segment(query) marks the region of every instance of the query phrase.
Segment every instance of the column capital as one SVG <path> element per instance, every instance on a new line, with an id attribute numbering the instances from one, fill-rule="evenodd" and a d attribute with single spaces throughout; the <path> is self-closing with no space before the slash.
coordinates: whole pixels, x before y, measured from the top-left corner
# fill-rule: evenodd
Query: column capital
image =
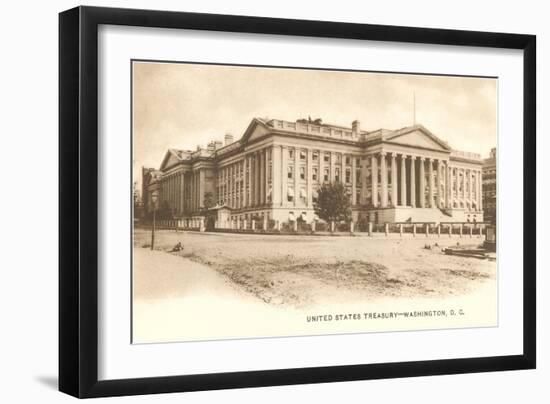
<path id="1" fill-rule="evenodd" d="M 426 158 L 422 156 L 420 156 L 420 161 L 422 162 L 426 161 Z"/>
<path id="2" fill-rule="evenodd" d="M 381 151 L 379 152 L 380 156 L 385 157 L 387 154 L 387 152 L 383 151 Z"/>
<path id="3" fill-rule="evenodd" d="M 405 157 L 410 159 L 414 161 L 415 159 L 416 161 L 416 156 L 412 155 L 404 155 Z"/>
<path id="4" fill-rule="evenodd" d="M 395 152 L 390 152 L 390 154 L 392 158 L 396 158 L 397 157 L 397 153 Z"/>

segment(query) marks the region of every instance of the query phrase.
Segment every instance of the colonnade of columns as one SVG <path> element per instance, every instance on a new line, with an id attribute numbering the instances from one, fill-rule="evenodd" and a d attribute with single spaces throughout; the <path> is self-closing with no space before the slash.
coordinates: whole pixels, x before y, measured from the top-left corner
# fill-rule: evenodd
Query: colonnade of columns
<path id="1" fill-rule="evenodd" d="M 218 197 L 219 201 L 229 207 L 238 209 L 243 208 L 264 206 L 270 204 L 272 200 L 273 164 L 274 147 L 267 147 L 245 154 L 239 159 L 222 166 L 218 171 Z"/>
<path id="2" fill-rule="evenodd" d="M 185 173 L 182 171 L 170 174 L 162 178 L 161 183 L 159 199 L 160 203 L 164 204 L 166 201 L 176 215 L 184 212 L 185 208 L 185 202 L 184 193 L 180 191 L 185 187 Z"/>
<path id="3" fill-rule="evenodd" d="M 205 190 L 205 182 L 206 176 L 205 169 L 197 169 L 195 170 L 185 170 L 166 175 L 162 178 L 161 183 L 158 208 L 162 208 L 166 202 L 174 214 L 179 215 L 197 211 L 202 207 Z"/>
<path id="4" fill-rule="evenodd" d="M 218 202 L 235 209 L 255 207 L 280 206 L 313 207 L 313 200 L 316 187 L 326 181 L 343 181 L 351 192 L 352 204 L 360 204 L 378 208 L 402 206 L 434 208 L 461 208 L 482 211 L 481 168 L 458 164 L 446 158 L 436 158 L 414 155 L 408 153 L 378 152 L 367 155 L 318 150 L 297 146 L 270 145 L 244 154 L 219 166 L 213 189 L 217 191 Z M 200 168 L 180 171 L 163 177 L 161 181 L 160 202 L 167 201 L 175 214 L 197 212 L 202 205 L 206 187 L 206 169 Z"/>
<path id="5" fill-rule="evenodd" d="M 481 173 L 481 167 L 477 169 L 451 166 L 449 160 L 399 153 L 378 152 L 370 155 L 371 179 L 371 206 L 384 208 L 388 207 L 403 206 L 426 208 L 466 208 L 472 210 L 482 210 Z"/>

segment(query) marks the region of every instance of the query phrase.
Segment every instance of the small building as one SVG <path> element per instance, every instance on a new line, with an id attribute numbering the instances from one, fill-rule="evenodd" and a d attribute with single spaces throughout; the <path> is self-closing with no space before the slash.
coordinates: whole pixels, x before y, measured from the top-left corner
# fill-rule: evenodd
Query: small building
<path id="1" fill-rule="evenodd" d="M 483 160 L 482 175 L 482 196 L 485 216 L 485 220 L 495 225 L 496 224 L 497 190 L 497 178 L 496 155 L 496 148 L 492 148 L 489 157 Z"/>
<path id="2" fill-rule="evenodd" d="M 153 208 L 152 195 L 154 191 L 160 194 L 161 180 L 162 176 L 162 172 L 153 168 L 142 167 L 142 204 L 143 214 L 146 218 L 152 212 Z M 158 207 L 158 201 L 157 203 L 157 209 Z"/>

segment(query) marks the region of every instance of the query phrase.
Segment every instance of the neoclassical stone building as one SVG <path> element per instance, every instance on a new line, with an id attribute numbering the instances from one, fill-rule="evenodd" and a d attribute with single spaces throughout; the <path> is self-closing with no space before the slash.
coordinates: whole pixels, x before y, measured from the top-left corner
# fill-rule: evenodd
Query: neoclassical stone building
<path id="1" fill-rule="evenodd" d="M 422 125 L 416 125 L 396 130 L 363 131 L 356 120 L 348 127 L 323 123 L 320 119 L 314 121 L 301 119 L 294 122 L 254 118 L 240 139 L 234 141 L 232 135 L 226 135 L 224 143 L 214 141 L 195 151 L 168 149 L 159 169 L 161 175 L 152 175 L 150 170 L 144 168 L 144 201 L 147 209 L 151 210 L 150 191 L 158 188 L 161 203 L 170 207 L 175 218 L 193 217 L 200 214 L 207 196 L 213 197 L 217 204 L 231 219 L 267 218 L 282 221 L 294 220 L 300 216 L 308 222 L 314 219 L 314 206 L 318 186 L 325 181 L 339 181 L 344 183 L 350 195 L 354 220 L 361 218 L 377 223 L 390 222 L 482 222 L 483 218 L 481 173 L 483 160 L 478 154 L 454 150 Z"/>

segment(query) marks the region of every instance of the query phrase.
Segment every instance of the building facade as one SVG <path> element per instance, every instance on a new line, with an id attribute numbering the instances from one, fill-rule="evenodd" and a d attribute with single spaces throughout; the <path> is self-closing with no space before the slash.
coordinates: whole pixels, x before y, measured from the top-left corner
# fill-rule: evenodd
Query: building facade
<path id="1" fill-rule="evenodd" d="M 496 152 L 496 148 L 491 149 L 489 158 L 485 159 L 484 158 L 482 170 L 482 197 L 485 215 L 485 220 L 493 224 L 496 224 L 497 190 L 497 183 Z"/>
<path id="2" fill-rule="evenodd" d="M 153 181 L 150 174 L 158 171 L 147 169 L 142 170 L 150 176 L 144 184 L 143 200 L 147 202 L 153 189 L 159 190 L 160 203 L 169 206 L 174 217 L 181 218 L 199 215 L 203 211 L 205 198 L 213 196 L 218 206 L 227 208 L 231 219 L 257 219 L 266 218 L 283 222 L 296 220 L 299 216 L 308 223 L 315 219 L 314 207 L 318 187 L 324 182 L 342 181 L 351 197 L 353 220 L 363 219 L 377 223 L 392 222 L 483 222 L 482 179 L 482 159 L 478 154 L 453 150 L 450 146 L 420 124 L 395 130 L 362 131 L 358 121 L 354 121 L 350 127 L 326 124 L 319 119 L 314 121 L 301 119 L 294 122 L 253 118 L 240 140 L 234 141 L 231 135 L 226 135 L 225 142 L 210 142 L 206 148 L 199 148 L 195 151 L 168 149 L 159 169 L 160 174 Z M 151 209 L 151 204 L 146 202 L 146 209 Z"/>

